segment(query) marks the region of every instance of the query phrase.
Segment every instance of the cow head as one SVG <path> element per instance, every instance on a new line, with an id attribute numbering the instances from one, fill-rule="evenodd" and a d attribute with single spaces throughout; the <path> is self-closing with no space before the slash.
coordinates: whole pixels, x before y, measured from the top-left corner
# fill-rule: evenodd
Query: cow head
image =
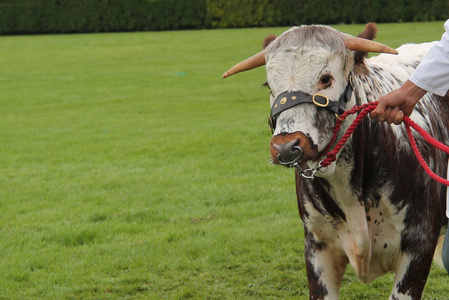
<path id="1" fill-rule="evenodd" d="M 329 26 L 305 26 L 295 27 L 285 32 L 277 38 L 270 37 L 265 40 L 263 51 L 236 65 L 222 76 L 225 78 L 238 72 L 248 70 L 266 64 L 267 80 L 267 85 L 271 91 L 270 102 L 272 108 L 270 120 L 273 132 L 270 149 L 273 163 L 291 166 L 297 162 L 303 169 L 316 166 L 318 156 L 327 146 L 331 140 L 336 119 L 338 115 L 355 103 L 351 98 L 352 92 L 350 80 L 351 74 L 354 70 L 363 71 L 363 56 L 368 52 L 398 53 L 396 51 L 384 45 L 371 41 L 376 32 L 375 24 L 368 24 L 364 32 L 357 37 L 353 37 L 339 32 Z"/>

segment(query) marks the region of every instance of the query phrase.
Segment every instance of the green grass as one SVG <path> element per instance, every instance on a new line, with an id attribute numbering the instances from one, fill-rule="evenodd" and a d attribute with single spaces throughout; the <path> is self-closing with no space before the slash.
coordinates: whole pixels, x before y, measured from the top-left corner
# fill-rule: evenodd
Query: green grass
<path id="1" fill-rule="evenodd" d="M 0 37 L 0 253 L 0 299 L 219 299 L 289 299 L 306 299 L 308 294 L 303 254 L 303 232 L 296 205 L 293 171 L 270 165 L 268 146 L 271 137 L 265 120 L 269 110 L 268 91 L 260 85 L 265 81 L 263 68 L 221 81 L 221 76 L 230 66 L 260 50 L 263 37 L 270 33 L 280 34 L 285 28 L 256 29 Z M 408 42 L 419 42 L 439 39 L 443 31 L 442 22 L 432 23 L 379 25 L 379 40 L 393 46 Z M 342 299 L 387 299 L 394 276 L 390 273 L 368 285 L 359 282 L 349 267 L 343 283 Z M 449 293 L 449 278 L 441 269 L 433 268 L 425 293 L 425 299 L 444 299 Z M 363 29 L 362 24 L 335 27 L 354 35 Z"/>

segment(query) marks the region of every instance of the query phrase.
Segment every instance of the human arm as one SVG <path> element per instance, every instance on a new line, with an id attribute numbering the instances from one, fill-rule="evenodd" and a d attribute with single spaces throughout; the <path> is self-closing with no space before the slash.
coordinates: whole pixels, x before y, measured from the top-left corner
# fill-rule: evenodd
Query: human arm
<path id="1" fill-rule="evenodd" d="M 377 119 L 381 122 L 385 121 L 388 123 L 400 124 L 404 118 L 404 114 L 410 116 L 417 102 L 425 95 L 427 91 L 419 87 L 409 80 L 407 80 L 401 87 L 383 96 L 378 100 L 379 104 L 377 105 L 376 109 L 371 112 L 370 117 L 373 119 Z"/>
<path id="2" fill-rule="evenodd" d="M 449 89 L 449 20 L 443 25 L 446 31 L 439 42 L 434 45 L 420 64 L 410 77 L 400 88 L 389 93 L 380 98 L 377 108 L 370 114 L 371 118 L 390 123 L 399 124 L 402 122 L 404 115 L 410 116 L 416 104 L 427 91 L 440 96 L 444 96 Z"/>

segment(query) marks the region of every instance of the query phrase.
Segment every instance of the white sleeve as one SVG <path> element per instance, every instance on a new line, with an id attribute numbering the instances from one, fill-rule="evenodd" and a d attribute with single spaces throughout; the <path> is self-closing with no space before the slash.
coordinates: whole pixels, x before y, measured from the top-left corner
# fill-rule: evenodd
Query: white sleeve
<path id="1" fill-rule="evenodd" d="M 410 81 L 419 87 L 425 90 L 443 97 L 449 89 L 449 20 L 447 20 L 444 25 L 446 31 L 439 42 L 431 48 L 425 57 L 414 72 L 410 77 Z"/>

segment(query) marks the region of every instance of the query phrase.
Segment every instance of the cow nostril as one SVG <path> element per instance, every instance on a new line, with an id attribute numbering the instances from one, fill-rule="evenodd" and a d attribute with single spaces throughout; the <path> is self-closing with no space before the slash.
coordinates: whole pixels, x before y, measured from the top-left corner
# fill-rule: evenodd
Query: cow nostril
<path id="1" fill-rule="evenodd" d="M 291 151 L 294 146 L 298 146 L 299 144 L 299 139 L 296 139 L 289 142 L 282 144 L 273 144 L 273 146 L 279 153 L 283 152 L 287 152 Z"/>
<path id="2" fill-rule="evenodd" d="M 289 154 L 295 154 L 290 156 L 286 158 L 288 159 L 283 158 L 280 153 L 278 154 L 277 158 L 278 162 L 282 165 L 290 166 L 290 167 L 297 163 L 302 157 L 303 155 L 303 151 L 299 146 L 295 146 L 291 149 L 294 150 Z"/>
<path id="3" fill-rule="evenodd" d="M 277 159 L 281 165 L 291 165 L 301 159 L 303 155 L 303 151 L 301 147 L 299 147 L 299 138 L 284 144 L 278 145 L 280 144 L 273 144 L 273 146 L 278 152 Z"/>

